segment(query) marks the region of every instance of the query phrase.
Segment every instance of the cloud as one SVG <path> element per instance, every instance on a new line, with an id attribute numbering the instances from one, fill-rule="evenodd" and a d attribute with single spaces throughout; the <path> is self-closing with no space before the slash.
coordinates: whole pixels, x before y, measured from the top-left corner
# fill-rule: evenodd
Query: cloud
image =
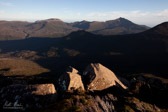
<path id="1" fill-rule="evenodd" d="M 3 14 L 6 13 L 2 10 L 0 10 L 0 14 Z"/>
<path id="2" fill-rule="evenodd" d="M 13 4 L 9 2 L 0 2 L 0 6 L 13 6 Z"/>
<path id="3" fill-rule="evenodd" d="M 90 13 L 86 16 L 93 18 L 91 17 L 97 17 L 95 18 L 101 17 L 99 18 L 106 17 L 112 18 L 123 17 L 140 17 L 145 16 L 149 14 L 149 12 L 142 12 L 138 10 L 134 10 L 136 11 L 118 11 L 104 12 L 98 12 Z"/>
<path id="4" fill-rule="evenodd" d="M 0 17 L 1 19 L 12 20 L 35 20 L 51 18 L 58 18 L 63 20 L 64 21 L 79 21 L 83 20 L 94 21 L 100 21 L 113 20 L 120 17 L 123 17 L 138 24 L 142 24 L 150 26 L 153 26 L 159 24 L 163 22 L 168 21 L 168 9 L 166 9 L 159 11 L 144 11 L 140 10 L 126 11 L 119 11 L 97 12 L 93 12 L 87 13 L 75 11 L 68 9 L 62 9 L 64 10 L 60 13 L 48 14 L 46 15 L 42 13 L 26 12 L 21 12 L 13 13 L 9 11 L 6 11 L 0 10 Z M 0 3 L 1 5 L 1 1 Z"/>
<path id="5" fill-rule="evenodd" d="M 121 17 L 123 17 L 132 21 L 139 24 L 147 24 L 145 25 L 153 26 L 162 22 L 168 21 L 168 9 L 165 9 L 161 11 L 154 11 L 156 12 L 149 11 L 151 12 L 147 11 L 136 10 L 132 11 L 118 11 L 102 12 L 93 12 L 86 15 L 86 16 L 88 20 L 101 21 L 109 20 L 114 19 Z"/>
<path id="6" fill-rule="evenodd" d="M 168 17 L 168 9 L 166 9 L 156 14 L 156 16 L 161 17 Z"/>
<path id="7" fill-rule="evenodd" d="M 79 12 L 78 11 L 77 16 L 80 16 L 82 14 Z"/>

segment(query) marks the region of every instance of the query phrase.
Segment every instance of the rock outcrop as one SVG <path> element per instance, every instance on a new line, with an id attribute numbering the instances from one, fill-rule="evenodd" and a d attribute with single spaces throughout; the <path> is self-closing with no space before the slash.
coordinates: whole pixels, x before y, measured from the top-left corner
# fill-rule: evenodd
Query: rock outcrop
<path id="1" fill-rule="evenodd" d="M 139 100 L 151 103 L 151 102 L 157 106 L 159 107 L 166 108 L 168 107 L 167 98 L 168 100 L 168 86 L 167 79 L 165 79 L 163 80 L 162 78 L 155 76 L 151 74 L 137 74 L 130 80 L 130 84 L 129 91 L 134 95 L 132 96 L 136 96 Z"/>
<path id="2" fill-rule="evenodd" d="M 47 108 L 46 111 L 51 111 L 53 112 L 55 108 L 58 112 L 116 112 L 116 108 L 115 106 L 117 105 L 118 99 L 117 97 L 110 93 L 105 93 L 100 95 L 92 93 L 91 94 L 85 93 L 76 93 L 68 92 L 64 95 L 64 99 L 61 101 L 59 101 L 56 105 L 55 104 L 53 109 L 53 105 Z"/>
<path id="3" fill-rule="evenodd" d="M 42 84 L 30 85 L 26 85 L 14 84 L 16 85 L 12 85 L 2 88 L 0 91 L 0 105 L 3 105 L 3 109 L 8 109 L 13 108 L 25 110 L 30 110 L 39 108 L 44 107 L 47 105 L 56 101 L 56 96 L 57 94 L 55 88 L 53 84 Z"/>
<path id="4" fill-rule="evenodd" d="M 83 74 L 85 86 L 86 86 L 86 89 L 91 90 L 103 90 L 112 86 L 119 86 L 123 88 L 123 89 L 127 89 L 127 87 L 123 84 L 122 83 L 116 76 L 113 72 L 99 63 L 97 64 L 92 64 L 94 63 L 90 64 L 89 67 L 88 65 Z"/>
<path id="5" fill-rule="evenodd" d="M 116 110 L 114 104 L 118 101 L 117 98 L 118 97 L 116 97 L 111 94 L 107 94 L 102 96 L 101 97 L 97 95 L 96 96 L 92 96 L 90 95 L 80 98 L 80 96 L 77 96 L 73 99 L 76 99 L 72 102 L 75 104 L 71 106 L 74 107 L 76 104 L 77 108 L 78 106 L 81 112 L 115 112 Z M 82 102 L 79 101 L 81 100 Z"/>
<path id="6" fill-rule="evenodd" d="M 162 112 L 160 108 L 159 109 L 156 105 L 152 105 L 148 103 L 141 101 L 138 99 L 134 97 L 128 97 L 126 101 L 126 105 L 127 103 L 128 105 L 127 104 L 125 110 L 127 109 L 127 111 L 131 112 L 132 110 L 138 112 Z"/>
<path id="7" fill-rule="evenodd" d="M 69 67 L 66 71 L 67 72 L 62 75 L 61 76 L 59 79 L 59 86 L 58 90 L 60 91 L 64 91 L 69 90 L 81 88 L 83 90 L 84 90 L 84 86 L 80 75 L 77 73 L 79 73 L 78 70 L 74 69 L 76 68 Z"/>
<path id="8" fill-rule="evenodd" d="M 91 104 L 89 106 L 85 106 L 85 109 L 84 107 L 83 112 L 89 112 L 87 111 L 92 112 L 94 111 L 99 112 L 115 112 L 116 109 L 115 108 L 114 103 L 117 102 L 117 97 L 116 97 L 111 94 L 108 94 L 101 97 L 99 96 L 98 95 L 93 97 L 94 96 L 90 97 L 91 101 Z"/>

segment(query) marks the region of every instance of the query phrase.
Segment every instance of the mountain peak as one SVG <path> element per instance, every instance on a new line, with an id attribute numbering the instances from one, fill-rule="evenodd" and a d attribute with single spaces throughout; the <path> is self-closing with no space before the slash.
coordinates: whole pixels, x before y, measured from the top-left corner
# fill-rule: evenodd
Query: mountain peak
<path id="1" fill-rule="evenodd" d="M 128 20 L 126 18 L 120 17 L 119 16 L 118 20 Z"/>
<path id="2" fill-rule="evenodd" d="M 109 20 L 105 22 L 111 22 L 112 21 L 114 22 L 119 21 L 117 22 L 127 21 L 132 22 L 130 21 L 129 20 L 122 17 L 120 17 L 118 18 L 113 20 Z"/>
<path id="3" fill-rule="evenodd" d="M 37 20 L 36 23 L 45 22 L 61 22 L 63 21 L 57 18 L 49 18 L 51 19 L 41 20 Z"/>
<path id="4" fill-rule="evenodd" d="M 90 21 L 84 20 L 80 21 L 83 22 L 88 22 Z"/>
<path id="5" fill-rule="evenodd" d="M 116 19 L 116 21 L 123 22 L 131 22 L 132 24 L 132 22 L 125 18 L 121 17 L 120 17 Z"/>
<path id="6" fill-rule="evenodd" d="M 47 21 L 63 21 L 57 18 L 49 18 L 51 19 L 47 19 Z"/>

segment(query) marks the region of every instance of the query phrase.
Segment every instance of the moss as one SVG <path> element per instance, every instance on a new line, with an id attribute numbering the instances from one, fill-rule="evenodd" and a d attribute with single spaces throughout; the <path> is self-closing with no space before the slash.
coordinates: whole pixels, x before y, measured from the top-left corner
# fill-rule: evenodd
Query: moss
<path id="1" fill-rule="evenodd" d="M 69 103 L 73 100 L 71 98 L 69 99 L 62 100 L 64 101 L 61 103 L 65 103 L 63 104 L 68 103 Z"/>
<path id="2" fill-rule="evenodd" d="M 126 105 L 124 107 L 124 112 L 135 112 L 130 106 Z"/>
<path id="3" fill-rule="evenodd" d="M 68 107 L 68 112 L 81 112 L 82 110 L 83 109 L 79 106 L 73 106 L 69 108 Z"/>
<path id="4" fill-rule="evenodd" d="M 85 95 L 85 91 L 81 88 L 77 88 L 79 89 L 74 90 L 74 94 L 79 95 Z"/>
<path id="5" fill-rule="evenodd" d="M 71 95 L 70 98 L 74 100 L 77 99 L 77 96 L 73 95 Z"/>
<path id="6" fill-rule="evenodd" d="M 73 91 L 67 91 L 65 94 L 64 99 L 63 99 L 58 102 L 57 103 L 56 107 L 59 112 L 81 112 L 83 108 L 81 107 L 84 106 L 89 106 L 91 104 L 91 100 L 89 96 L 84 92 L 86 91 L 84 91 L 80 88 L 77 89 L 72 92 Z"/>
<path id="7" fill-rule="evenodd" d="M 86 99 L 83 99 L 82 102 L 82 104 L 86 105 L 90 105 L 91 101 Z"/>

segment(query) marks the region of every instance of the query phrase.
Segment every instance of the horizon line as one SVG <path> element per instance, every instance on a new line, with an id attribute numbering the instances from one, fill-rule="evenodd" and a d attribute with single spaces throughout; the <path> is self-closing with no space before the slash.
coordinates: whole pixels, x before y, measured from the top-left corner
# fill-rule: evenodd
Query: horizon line
<path id="1" fill-rule="evenodd" d="M 116 20 L 122 18 L 132 22 L 133 23 L 139 25 L 143 25 L 151 27 L 153 27 L 159 24 L 155 24 L 156 25 L 152 24 L 147 24 L 149 25 L 145 24 L 141 24 L 128 19 L 123 17 L 119 17 L 114 19 L 100 20 L 85 20 L 87 19 L 79 20 L 66 20 L 58 18 L 56 18 L 50 17 L 52 18 L 38 19 L 34 20 L 36 19 L 26 19 L 28 20 L 24 19 L 26 20 L 22 19 L 0 19 L 0 21 L 6 21 L 13 22 L 11 21 L 22 22 L 26 22 L 33 23 L 39 21 L 43 21 L 53 19 L 57 19 L 64 22 L 68 23 L 79 22 L 85 21 L 90 22 L 105 22 L 113 20 Z M 162 22 L 158 23 L 160 24 L 164 22 Z M 167 21 L 163 21 L 165 22 Z"/>

